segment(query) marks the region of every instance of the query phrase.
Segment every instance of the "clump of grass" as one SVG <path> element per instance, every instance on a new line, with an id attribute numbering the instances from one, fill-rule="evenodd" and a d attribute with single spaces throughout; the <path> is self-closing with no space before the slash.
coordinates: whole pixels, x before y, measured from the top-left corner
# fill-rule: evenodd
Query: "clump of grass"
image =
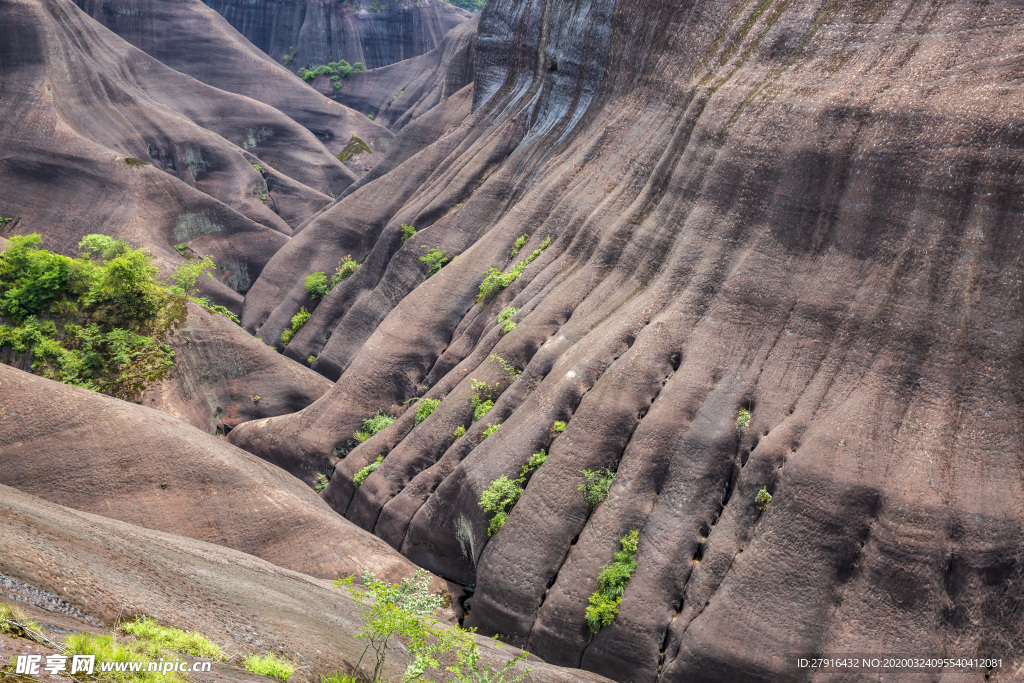
<path id="1" fill-rule="evenodd" d="M 127 166 L 144 166 L 149 165 L 149 163 L 140 159 L 132 157 L 128 157 L 124 160 Z"/>
<path id="2" fill-rule="evenodd" d="M 433 399 L 425 398 L 418 401 L 418 405 L 414 424 L 417 425 L 431 415 L 439 406 L 442 400 L 438 399 Z"/>
<path id="3" fill-rule="evenodd" d="M 517 503 L 525 489 L 527 479 L 531 473 L 544 464 L 548 457 L 546 451 L 542 450 L 532 455 L 527 464 L 522 467 L 520 477 L 514 480 L 504 475 L 493 481 L 481 494 L 480 505 L 487 512 L 493 514 L 488 526 L 488 536 L 493 536 L 502 528 L 515 504 Z"/>
<path id="4" fill-rule="evenodd" d="M 375 461 L 360 469 L 354 476 L 353 481 L 355 488 L 359 488 L 369 475 L 378 469 L 383 462 L 384 458 L 383 455 L 378 455 Z"/>
<path id="5" fill-rule="evenodd" d="M 578 484 L 578 490 L 582 492 L 590 507 L 591 511 L 597 508 L 606 498 L 614 481 L 616 473 L 609 468 L 601 470 L 592 470 L 584 469 L 579 472 L 584 477 L 584 481 Z"/>
<path id="6" fill-rule="evenodd" d="M 65 641 L 66 654 L 70 656 L 77 655 L 94 655 L 97 662 L 138 663 L 142 664 L 140 672 L 122 674 L 124 680 L 148 682 L 184 681 L 182 677 L 173 672 L 164 675 L 158 672 L 152 672 L 145 670 L 153 654 L 153 648 L 148 648 L 144 643 L 123 643 L 115 641 L 110 635 L 93 635 L 82 633 L 76 633 L 68 636 Z"/>
<path id="7" fill-rule="evenodd" d="M 382 431 L 395 421 L 396 418 L 390 416 L 379 410 L 373 417 L 362 420 L 362 428 L 353 434 L 357 442 L 362 443 L 378 433 Z"/>
<path id="8" fill-rule="evenodd" d="M 316 356 L 311 354 L 307 358 L 307 365 L 311 365 L 315 362 L 317 357 Z"/>
<path id="9" fill-rule="evenodd" d="M 184 631 L 176 628 L 163 626 L 151 617 L 137 617 L 134 621 L 123 624 L 120 627 L 123 632 L 133 636 L 140 641 L 181 653 L 209 659 L 223 660 L 225 657 L 219 646 L 201 633 Z"/>
<path id="10" fill-rule="evenodd" d="M 425 257 L 420 257 L 420 260 L 428 265 L 428 277 L 439 272 L 451 259 L 445 256 L 446 252 L 436 247 L 430 248 L 424 245 L 424 248 L 430 249 Z"/>
<path id="11" fill-rule="evenodd" d="M 360 679 L 338 672 L 330 672 L 320 675 L 320 683 L 363 683 Z"/>
<path id="12" fill-rule="evenodd" d="M 352 259 L 351 255 L 347 255 L 340 260 L 337 268 L 331 279 L 331 288 L 332 288 L 355 273 L 359 267 L 359 263 Z"/>
<path id="13" fill-rule="evenodd" d="M 552 426 L 552 430 L 553 434 L 559 434 L 565 431 L 567 424 L 565 421 L 555 421 Z"/>
<path id="14" fill-rule="evenodd" d="M 42 632 L 41 626 L 22 612 L 18 607 L 5 603 L 0 603 L 0 633 L 6 634 L 16 637 L 29 637 L 28 631 Z"/>
<path id="15" fill-rule="evenodd" d="M 736 429 L 738 434 L 744 434 L 749 427 L 751 418 L 751 413 L 748 409 L 742 408 L 738 412 L 736 423 Z"/>
<path id="16" fill-rule="evenodd" d="M 511 250 L 510 256 L 510 260 L 515 258 L 515 257 L 525 244 L 529 236 L 525 233 L 516 239 Z"/>
<path id="17" fill-rule="evenodd" d="M 764 512 L 771 502 L 773 497 L 767 490 L 765 486 L 762 486 L 755 496 L 755 503 L 758 507 L 759 511 Z"/>
<path id="18" fill-rule="evenodd" d="M 311 316 L 311 314 L 305 307 L 301 307 L 299 312 L 294 315 L 291 319 L 292 327 L 286 330 L 282 333 L 281 340 L 286 346 L 301 329 Z"/>
<path id="19" fill-rule="evenodd" d="M 270 653 L 262 655 L 256 654 L 252 654 L 245 658 L 243 665 L 246 670 L 256 674 L 271 677 L 281 681 L 287 681 L 291 676 L 294 671 L 294 664 L 288 659 L 284 657 L 280 657 Z"/>
<path id="20" fill-rule="evenodd" d="M 321 493 L 325 489 L 329 482 L 329 479 L 322 473 L 318 473 L 317 477 L 315 482 L 314 489 L 316 493 Z"/>
<path id="21" fill-rule="evenodd" d="M 453 440 L 457 440 L 466 434 L 466 428 L 464 425 L 460 425 L 453 431 Z"/>
<path id="22" fill-rule="evenodd" d="M 631 530 L 620 540 L 621 550 L 615 554 L 612 564 L 603 567 L 598 579 L 598 589 L 589 598 L 589 605 L 586 610 L 586 620 L 591 631 L 595 634 L 603 627 L 612 623 L 619 610 L 624 590 L 637 566 L 635 557 L 639 539 L 638 530 Z"/>
<path id="23" fill-rule="evenodd" d="M 502 423 L 489 423 L 487 427 L 484 430 L 481 435 L 481 440 L 485 439 L 494 434 L 500 427 Z"/>
<path id="24" fill-rule="evenodd" d="M 405 243 L 412 237 L 417 233 L 417 229 L 413 226 L 408 224 L 401 224 L 401 239 L 403 244 Z"/>

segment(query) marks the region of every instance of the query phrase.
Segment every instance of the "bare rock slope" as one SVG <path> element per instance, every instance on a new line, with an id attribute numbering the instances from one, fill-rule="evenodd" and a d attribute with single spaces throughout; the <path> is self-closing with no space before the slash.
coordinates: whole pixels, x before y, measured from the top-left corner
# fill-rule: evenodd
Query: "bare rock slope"
<path id="1" fill-rule="evenodd" d="M 586 3 L 492 0 L 480 16 L 472 113 L 431 144 L 322 213 L 275 255 L 246 297 L 244 325 L 274 339 L 306 299 L 301 278 L 350 254 L 363 265 L 319 304 L 286 353 L 318 356 L 313 367 L 339 382 L 303 412 L 241 424 L 231 441 L 294 472 L 337 464 L 325 496 L 335 508 L 430 570 L 475 589 L 468 624 L 510 636 L 553 662 L 598 671 L 622 682 L 791 678 L 793 653 L 961 653 L 1009 657 L 1024 650 L 1022 418 L 1024 206 L 1019 5 L 1012 2 L 873 3 L 644 0 L 627 9 L 610 0 Z M 614 621 L 594 636 L 583 618 L 598 575 L 631 529 L 639 530 L 638 564 Z M 499 533 L 489 537 L 480 492 L 501 475 L 513 476 L 540 448 L 549 452 Z M 592 511 L 578 490 L 581 469 L 617 471 L 608 499 Z M 392 426 L 353 450 L 352 432 L 377 410 L 404 411 Z M 505 270 L 539 248 L 543 251 L 504 287 L 477 300 L 487 269 Z M 472 423 L 473 379 L 497 387 L 494 408 Z M 408 399 L 423 393 L 441 405 L 417 425 Z M 434 247 L 456 258 L 433 276 L 420 258 Z M 380 456 L 384 463 L 355 489 L 353 475 Z M 495 353 L 524 371 L 510 378 L 490 357 Z M 503 333 L 497 315 L 511 305 L 515 328 Z M 762 487 L 774 497 L 763 513 L 754 500 Z M 736 428 L 741 408 L 752 413 L 747 429 Z M 402 223 L 420 231 L 403 244 Z"/>

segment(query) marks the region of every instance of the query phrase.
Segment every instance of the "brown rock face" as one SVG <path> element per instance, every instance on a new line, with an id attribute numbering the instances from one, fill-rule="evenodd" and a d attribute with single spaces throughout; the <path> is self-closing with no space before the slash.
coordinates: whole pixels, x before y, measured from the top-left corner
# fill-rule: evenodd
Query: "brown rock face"
<path id="1" fill-rule="evenodd" d="M 439 0 L 352 0 L 341 2 L 319 2 L 311 0 L 207 0 L 207 4 L 219 12 L 243 35 L 256 46 L 279 62 L 287 55 L 292 55 L 296 66 L 305 67 L 343 60 L 353 63 L 360 61 L 370 68 L 387 65 L 426 53 L 438 45 L 449 30 L 468 20 L 472 13 Z"/>
<path id="2" fill-rule="evenodd" d="M 587 3 L 493 0 L 480 15 L 472 114 L 434 142 L 322 213 L 275 255 L 245 300 L 245 326 L 273 338 L 305 301 L 301 278 L 351 253 L 363 266 L 319 304 L 287 353 L 318 355 L 315 368 L 339 380 L 332 390 L 300 413 L 239 425 L 230 440 L 293 471 L 339 463 L 325 499 L 431 571 L 475 588 L 467 624 L 512 636 L 551 662 L 594 670 L 620 681 L 790 679 L 795 654 L 938 653 L 1010 657 L 1024 649 L 1021 461 L 1024 223 L 1019 7 L 1010 2 L 886 3 L 685 3 L 651 0 L 625 8 L 610 0 Z M 598 576 L 629 529 L 639 529 L 638 563 L 613 622 L 592 636 L 583 617 Z M 500 475 L 512 476 L 541 447 L 549 452 L 500 532 L 490 538 L 479 494 Z M 509 269 L 549 237 L 553 242 L 507 288 L 480 303 L 476 298 L 487 268 Z M 578 489 L 580 469 L 616 469 L 609 497 L 592 513 Z M 452 431 L 470 423 L 473 379 L 500 385 L 494 408 L 456 441 Z M 355 428 L 379 409 L 405 412 L 391 427 L 347 454 Z M 424 388 L 442 404 L 419 426 L 403 403 Z M 437 247 L 458 258 L 428 278 L 424 247 Z M 524 371 L 513 383 L 487 358 L 497 353 Z M 352 477 L 380 453 L 384 463 L 356 490 Z M 503 335 L 496 316 L 514 306 L 516 328 Z M 774 497 L 762 514 L 754 500 L 762 486 Z M 736 429 L 739 409 L 753 413 L 746 431 Z M 509 249 L 524 234 L 527 243 L 513 260 Z M 403 222 L 420 230 L 403 245 Z M 568 421 L 566 432 L 552 438 L 555 420 Z M 482 441 L 487 422 L 502 428 Z"/>

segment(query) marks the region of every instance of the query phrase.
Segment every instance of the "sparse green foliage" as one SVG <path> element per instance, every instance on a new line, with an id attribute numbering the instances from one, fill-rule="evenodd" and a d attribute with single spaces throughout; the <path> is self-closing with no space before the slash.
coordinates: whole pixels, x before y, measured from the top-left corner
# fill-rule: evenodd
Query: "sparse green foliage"
<path id="1" fill-rule="evenodd" d="M 189 245 L 186 243 L 182 243 L 175 245 L 175 249 L 180 255 L 184 255 L 185 251 L 189 250 Z"/>
<path id="2" fill-rule="evenodd" d="M 362 680 L 339 672 L 330 672 L 320 675 L 320 683 L 362 683 Z"/>
<path id="3" fill-rule="evenodd" d="M 173 363 L 174 351 L 160 341 L 171 327 L 185 318 L 185 297 L 158 282 L 149 251 L 132 249 L 126 242 L 103 235 L 88 235 L 79 243 L 84 256 L 73 259 L 38 248 L 41 238 L 37 235 L 11 236 L 8 248 L 0 256 L 0 347 L 9 345 L 14 354 L 27 354 L 32 372 L 54 380 L 124 398 L 132 398 L 148 384 L 160 378 Z"/>
<path id="4" fill-rule="evenodd" d="M 331 281 L 331 289 L 342 281 L 346 279 L 356 272 L 359 267 L 359 263 L 352 259 L 351 255 L 345 255 L 340 261 Z"/>
<path id="5" fill-rule="evenodd" d="M 252 398 L 253 403 L 254 403 L 258 404 L 261 399 L 261 396 L 259 395 L 254 395 Z"/>
<path id="6" fill-rule="evenodd" d="M 362 420 L 362 428 L 354 434 L 354 438 L 361 444 L 373 436 L 382 431 L 395 421 L 396 418 L 390 416 L 379 410 L 373 417 Z"/>
<path id="7" fill-rule="evenodd" d="M 516 322 L 512 320 L 506 320 L 502 325 L 502 330 L 503 334 L 507 334 L 514 330 L 517 326 Z"/>
<path id="8" fill-rule="evenodd" d="M 369 475 L 378 469 L 383 462 L 384 458 L 383 455 L 378 455 L 375 461 L 362 468 L 356 472 L 353 478 L 353 483 L 355 488 L 359 488 Z"/>
<path id="9" fill-rule="evenodd" d="M 325 489 L 329 482 L 329 479 L 322 473 L 318 473 L 314 486 L 315 493 L 320 493 Z"/>
<path id="10" fill-rule="evenodd" d="M 738 411 L 736 422 L 736 429 L 738 434 L 742 434 L 746 432 L 749 427 L 751 417 L 751 413 L 748 409 L 742 408 Z"/>
<path id="11" fill-rule="evenodd" d="M 616 474 L 609 467 L 602 470 L 590 470 L 586 469 L 579 471 L 585 480 L 578 485 L 578 490 L 584 493 L 584 496 L 592 510 L 596 509 L 604 500 L 607 496 L 614 481 Z"/>
<path id="12" fill-rule="evenodd" d="M 488 423 L 487 427 L 483 431 L 481 434 L 481 440 L 485 439 L 494 434 L 500 427 L 502 423 Z"/>
<path id="13" fill-rule="evenodd" d="M 323 298 L 331 289 L 326 273 L 322 271 L 318 271 L 312 273 L 306 277 L 304 282 L 306 291 L 314 300 Z"/>
<path id="14" fill-rule="evenodd" d="M 428 277 L 439 272 L 442 267 L 448 263 L 450 259 L 445 256 L 445 252 L 436 247 L 432 247 L 428 252 L 426 256 L 420 258 L 420 260 L 428 265 Z M 423 248 L 429 248 L 425 246 Z"/>
<path id="15" fill-rule="evenodd" d="M 509 319 L 517 313 L 518 309 L 512 306 L 508 306 L 499 313 L 498 318 L 498 322 L 503 322 Z"/>
<path id="16" fill-rule="evenodd" d="M 479 504 L 487 512 L 493 514 L 488 526 L 488 536 L 493 536 L 502 528 L 512 509 L 521 496 L 525 488 L 528 476 L 542 465 L 548 458 L 546 451 L 542 450 L 533 454 L 527 464 L 522 467 L 521 474 L 518 479 L 513 480 L 504 475 L 495 480 L 483 491 Z"/>
<path id="17" fill-rule="evenodd" d="M 307 365 L 311 365 L 315 362 L 317 357 L 314 355 L 310 354 L 307 358 Z"/>
<path id="18" fill-rule="evenodd" d="M 177 652 L 207 659 L 220 660 L 226 659 L 220 647 L 204 635 L 197 632 L 187 632 L 176 628 L 163 626 L 153 618 L 140 616 L 133 621 L 121 624 L 120 629 L 143 643 L 159 648 L 166 648 Z"/>
<path id="19" fill-rule="evenodd" d="M 504 373 L 509 382 L 513 382 L 521 375 L 521 371 L 516 368 L 513 364 L 500 356 L 496 354 L 492 354 L 489 358 L 490 361 L 497 363 Z"/>
<path id="20" fill-rule="evenodd" d="M 515 258 L 515 257 L 519 252 L 525 244 L 529 236 L 526 234 L 519 236 L 515 241 L 511 250 L 510 256 L 510 260 Z"/>
<path id="21" fill-rule="evenodd" d="M 282 681 L 288 681 L 294 671 L 294 664 L 287 658 L 275 655 L 271 653 L 267 653 L 262 655 L 256 654 L 251 654 L 245 658 L 243 665 L 246 670 L 256 674 L 270 677 Z"/>
<path id="22" fill-rule="evenodd" d="M 262 174 L 264 172 L 264 168 L 259 164 L 252 164 L 253 168 Z"/>
<path id="23" fill-rule="evenodd" d="M 464 425 L 460 425 L 453 431 L 453 439 L 457 440 L 466 434 L 466 428 Z"/>
<path id="24" fill-rule="evenodd" d="M 555 421 L 552 426 L 552 432 L 555 434 L 559 434 L 565 431 L 566 427 L 567 427 L 567 423 L 563 421 Z"/>
<path id="25" fill-rule="evenodd" d="M 516 263 L 507 274 L 496 268 L 491 268 L 485 271 L 483 279 L 479 287 L 477 299 L 479 303 L 484 303 L 518 279 L 527 266 L 539 256 L 550 244 L 551 238 L 547 238 L 542 242 L 541 246 L 524 259 Z"/>
<path id="26" fill-rule="evenodd" d="M 345 60 L 334 61 L 327 64 L 314 66 L 307 69 L 299 69 L 296 74 L 305 81 L 310 82 L 314 80 L 318 76 L 337 76 L 341 78 L 348 78 L 350 74 L 357 73 L 366 70 L 365 64 L 361 62 L 350 64 Z"/>
<path id="27" fill-rule="evenodd" d="M 441 399 L 435 399 L 426 398 L 419 400 L 414 424 L 417 425 L 431 415 L 441 403 Z"/>
<path id="28" fill-rule="evenodd" d="M 354 159 L 362 153 L 373 153 L 372 149 L 364 140 L 357 136 L 352 136 L 349 141 L 343 149 L 337 156 L 338 160 L 342 162 L 346 162 Z M 341 89 L 341 84 L 336 82 L 335 89 Z"/>
<path id="29" fill-rule="evenodd" d="M 417 232 L 416 228 L 411 225 L 407 224 L 402 224 L 401 229 L 401 239 L 403 244 L 407 242 L 410 238 L 416 234 Z"/>
<path id="30" fill-rule="evenodd" d="M 621 540 L 621 550 L 616 553 L 612 563 L 603 567 L 598 579 L 598 589 L 589 598 L 590 605 L 586 610 L 586 619 L 592 633 L 596 634 L 602 627 L 610 625 L 619 611 L 624 591 L 637 565 L 635 557 L 639 540 L 638 530 L 631 530 Z"/>
<path id="31" fill-rule="evenodd" d="M 400 90 L 399 92 L 392 96 L 392 101 L 396 100 L 396 99 L 404 93 L 404 90 Z"/>
<path id="32" fill-rule="evenodd" d="M 764 512 L 772 501 L 772 495 L 768 492 L 766 487 L 762 486 L 755 496 L 755 503 L 760 511 Z"/>
<path id="33" fill-rule="evenodd" d="M 152 650 L 143 643 L 127 642 L 116 642 L 111 635 L 94 635 L 83 633 L 73 633 L 65 639 L 65 654 L 70 657 L 76 655 L 94 655 L 97 662 L 137 662 L 141 664 L 141 671 L 125 675 L 123 680 L 137 681 L 147 683 L 165 683 L 169 681 L 184 681 L 177 673 L 171 672 L 166 675 L 156 672 L 146 671 L 147 665 L 153 655 Z"/>
<path id="34" fill-rule="evenodd" d="M 190 298 L 196 297 L 196 287 L 199 277 L 204 273 L 212 279 L 211 270 L 216 270 L 216 263 L 208 256 L 204 256 L 199 260 L 191 260 L 187 261 L 176 268 L 171 277 L 175 284 L 171 289 Z"/>
<path id="35" fill-rule="evenodd" d="M 145 166 L 149 165 L 149 163 L 140 159 L 132 157 L 128 157 L 124 160 L 127 166 Z"/>
<path id="36" fill-rule="evenodd" d="M 311 316 L 311 314 L 305 307 L 301 307 L 299 311 L 291 319 L 292 327 L 286 330 L 282 333 L 281 340 L 286 346 L 301 329 Z"/>
<path id="37" fill-rule="evenodd" d="M 0 603 L 0 633 L 9 635 L 13 637 L 30 637 L 30 632 L 41 633 L 42 629 L 39 624 L 25 615 L 21 610 L 16 607 L 6 603 Z"/>
<path id="38" fill-rule="evenodd" d="M 497 390 L 497 385 L 492 387 L 486 383 L 475 379 L 471 379 L 472 392 L 471 405 L 474 411 L 473 421 L 478 421 L 494 406 L 493 397 Z"/>

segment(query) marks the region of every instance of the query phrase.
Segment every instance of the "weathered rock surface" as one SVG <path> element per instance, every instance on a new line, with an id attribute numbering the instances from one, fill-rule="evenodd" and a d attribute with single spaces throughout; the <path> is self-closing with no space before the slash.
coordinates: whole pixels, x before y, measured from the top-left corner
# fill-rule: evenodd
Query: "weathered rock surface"
<path id="1" fill-rule="evenodd" d="M 319 215 L 272 260 L 246 298 L 244 326 L 274 338 L 305 300 L 301 278 L 350 254 L 364 265 L 318 305 L 287 354 L 318 356 L 314 368 L 339 381 L 331 391 L 300 413 L 239 425 L 230 440 L 293 471 L 339 464 L 324 498 L 424 567 L 475 588 L 468 624 L 510 636 L 552 662 L 591 669 L 621 681 L 789 679 L 795 653 L 961 653 L 1010 657 L 1024 649 L 1024 585 L 1021 409 L 1024 176 L 1019 7 L 1012 2 L 882 3 L 685 3 L 651 0 L 626 9 L 609 0 L 586 3 L 492 0 L 479 18 L 473 113 L 445 135 Z M 583 616 L 598 575 L 630 528 L 640 530 L 638 564 L 614 622 L 592 637 Z M 488 538 L 479 494 L 499 475 L 513 475 L 541 447 L 550 452 L 499 534 Z M 554 241 L 508 288 L 482 304 L 475 299 L 486 269 L 506 269 L 549 237 Z M 592 514 L 577 488 L 581 470 L 608 466 L 619 472 L 608 499 Z M 504 390 L 491 411 L 454 441 L 453 429 L 470 423 L 472 378 Z M 394 425 L 350 452 L 352 431 L 377 410 L 405 411 Z M 442 405 L 418 426 L 403 403 L 426 388 Z M 438 247 L 459 258 L 428 279 L 424 247 Z M 494 353 L 525 370 L 511 386 L 489 357 Z M 356 490 L 352 476 L 380 454 L 386 459 Z M 502 335 L 496 315 L 511 304 L 517 328 Z M 753 500 L 763 486 L 775 497 L 762 515 Z M 736 433 L 740 408 L 753 411 L 749 431 Z M 520 235 L 529 237 L 516 260 L 508 254 Z M 568 429 L 552 441 L 554 420 L 568 420 Z M 421 231 L 403 245 L 402 222 Z M 503 427 L 483 442 L 484 425 L 499 422 Z"/>
<path id="2" fill-rule="evenodd" d="M 332 385 L 330 381 L 301 364 L 281 355 L 222 316 L 210 314 L 189 302 L 185 322 L 171 333 L 166 341 L 175 352 L 175 365 L 164 379 L 146 389 L 139 403 L 177 417 L 206 432 L 227 433 L 241 422 L 293 412 L 305 407 L 328 391 Z"/>
<path id="3" fill-rule="evenodd" d="M 349 0 L 345 2 L 320 2 L 313 0 L 207 0 L 207 4 L 218 11 L 248 40 L 280 63 L 286 54 L 292 55 L 295 66 L 304 67 L 325 64 L 335 61 L 362 62 L 369 68 L 387 65 L 429 52 L 440 43 L 448 31 L 471 18 L 471 13 L 440 0 Z"/>
<path id="4" fill-rule="evenodd" d="M 330 581 L 313 578 L 231 549 L 69 509 L 0 485 L 0 572 L 53 594 L 90 615 L 108 623 L 137 614 L 151 615 L 163 623 L 202 632 L 232 655 L 271 651 L 284 654 L 300 664 L 291 680 L 319 683 L 321 673 L 350 670 L 359 659 L 366 643 L 352 638 L 362 622 L 347 592 L 333 588 Z M 531 656 L 527 665 L 534 683 L 606 682 L 601 676 L 550 666 Z M 485 662 L 502 663 L 519 652 L 512 648 L 497 649 L 488 639 L 480 639 Z M 388 654 L 388 676 L 399 677 L 409 661 L 403 648 L 392 648 Z"/>
<path id="5" fill-rule="evenodd" d="M 333 579 L 369 570 L 392 578 L 412 575 L 416 568 L 381 541 L 336 515 L 306 484 L 215 437 L 161 412 L 41 378 L 0 364 L 0 483 L 54 502 L 156 530 L 165 531 L 229 547 L 306 574 Z"/>
<path id="6" fill-rule="evenodd" d="M 372 120 L 318 95 L 306 84 L 243 37 L 219 14 L 199 0 L 168 2 L 158 0 L 76 0 L 77 4 L 88 14 L 125 40 L 171 68 L 224 91 L 244 95 L 273 107 L 309 130 L 336 156 L 354 135 L 374 144 L 384 143 L 390 135 Z M 246 148 L 282 137 L 276 121 L 253 118 L 248 122 L 251 130 Z"/>

